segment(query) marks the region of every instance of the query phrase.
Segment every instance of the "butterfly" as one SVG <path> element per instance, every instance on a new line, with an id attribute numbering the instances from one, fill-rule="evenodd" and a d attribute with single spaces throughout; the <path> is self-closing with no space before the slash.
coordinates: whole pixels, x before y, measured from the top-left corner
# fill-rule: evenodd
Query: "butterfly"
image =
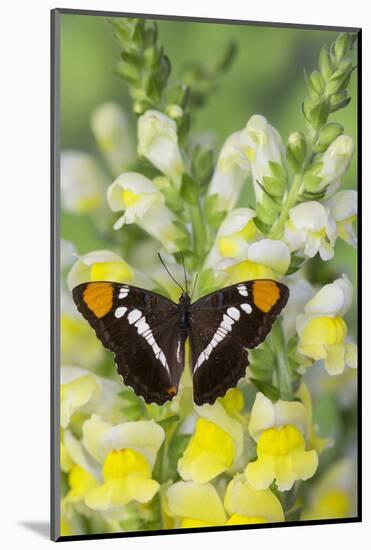
<path id="1" fill-rule="evenodd" d="M 129 386 L 148 403 L 154 402 L 160 405 L 170 400 L 177 394 L 180 378 L 185 366 L 185 342 L 189 337 L 194 400 L 197 405 L 212 404 L 244 376 L 248 362 L 247 348 L 254 348 L 266 338 L 277 316 L 287 303 L 289 292 L 288 287 L 271 279 L 241 282 L 211 293 L 192 303 L 188 292 L 183 291 L 178 304 L 154 292 L 126 284 L 105 281 L 83 283 L 73 288 L 73 298 L 80 312 L 94 329 L 98 338 L 107 349 L 114 353 L 118 372 L 123 378 L 125 384 Z"/>

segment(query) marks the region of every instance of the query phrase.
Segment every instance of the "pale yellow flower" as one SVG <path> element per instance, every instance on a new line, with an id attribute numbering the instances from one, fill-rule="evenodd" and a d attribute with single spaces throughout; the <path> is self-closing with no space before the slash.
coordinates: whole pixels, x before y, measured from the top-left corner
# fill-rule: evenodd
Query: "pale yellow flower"
<path id="1" fill-rule="evenodd" d="M 296 480 L 305 480 L 310 478 L 315 474 L 318 464 L 318 459 L 316 451 L 307 449 L 306 436 L 307 422 L 305 409 L 303 404 L 296 402 L 278 401 L 274 404 L 261 393 L 258 393 L 251 413 L 249 428 L 250 434 L 257 442 L 257 460 L 247 464 L 245 471 L 247 481 L 256 489 L 267 489 L 275 480 L 279 491 L 285 491 L 291 489 Z"/>
<path id="2" fill-rule="evenodd" d="M 305 507 L 301 516 L 301 520 L 320 520 L 355 517 L 357 512 L 356 509 L 357 491 L 356 466 L 355 460 L 349 458 L 345 458 L 333 464 L 327 469 L 319 480 L 313 485 L 309 494 L 309 502 Z"/>
<path id="3" fill-rule="evenodd" d="M 67 277 L 68 288 L 71 290 L 76 286 L 84 282 L 97 281 L 108 281 L 129 283 L 134 283 L 139 286 L 150 288 L 151 284 L 148 278 L 125 261 L 119 255 L 108 250 L 96 250 L 79 256 L 70 271 Z"/>
<path id="4" fill-rule="evenodd" d="M 211 483 L 207 483 L 199 485 L 191 481 L 186 482 L 180 481 L 171 486 L 166 492 L 167 506 L 168 513 L 177 519 L 178 526 L 182 528 L 189 528 L 214 526 L 223 525 L 227 519 L 222 502 L 216 490 Z"/>
<path id="5" fill-rule="evenodd" d="M 185 480 L 191 480 L 197 483 L 204 483 L 209 481 L 223 472 L 229 469 L 242 453 L 243 435 L 241 424 L 229 415 L 221 403 L 217 402 L 213 405 L 205 405 L 195 408 L 200 416 L 197 421 L 194 433 L 191 438 L 186 449 L 178 462 L 178 470 L 181 476 Z"/>
<path id="6" fill-rule="evenodd" d="M 346 277 L 342 277 L 329 284 L 325 285 L 306 305 L 304 309 L 304 314 L 298 316 L 296 324 L 299 338 L 298 352 L 316 361 L 323 360 L 326 371 L 333 376 L 342 373 L 346 365 L 355 368 L 357 364 L 357 353 L 355 344 L 346 341 L 347 331 L 347 326 L 342 316 L 346 313 L 351 304 L 353 289 L 351 283 Z"/>
<path id="7" fill-rule="evenodd" d="M 164 439 L 164 431 L 159 425 L 152 421 L 127 422 L 114 426 L 110 423 L 103 421 L 98 415 L 94 415 L 83 424 L 83 441 L 85 447 L 93 458 L 102 465 L 103 483 L 89 491 L 85 497 L 85 502 L 88 507 L 94 510 L 112 511 L 121 507 L 133 500 L 142 503 L 150 501 L 159 489 L 159 483 L 152 479 L 152 469 L 159 449 Z"/>
<path id="8" fill-rule="evenodd" d="M 226 510 L 230 516 L 225 525 L 249 524 L 273 522 L 280 522 L 284 521 L 284 515 L 282 507 L 278 499 L 269 489 L 261 490 L 257 490 L 247 482 L 244 475 L 237 474 L 228 485 L 224 499 L 224 505 Z"/>

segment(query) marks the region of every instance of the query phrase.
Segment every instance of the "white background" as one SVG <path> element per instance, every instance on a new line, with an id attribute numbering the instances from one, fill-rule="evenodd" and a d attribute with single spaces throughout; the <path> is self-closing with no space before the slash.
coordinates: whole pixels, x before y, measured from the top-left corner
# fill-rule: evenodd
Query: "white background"
<path id="1" fill-rule="evenodd" d="M 370 83 L 370 30 L 371 16 L 367 14 L 367 4 L 364 0 L 340 1 L 319 0 L 301 1 L 273 0 L 212 2 L 151 0 L 85 0 L 55 3 L 48 0 L 20 1 L 1 4 L 0 120 L 1 156 L 0 172 L 1 246 L 0 320 L 1 324 L 0 417 L 0 544 L 5 548 L 43 548 L 54 543 L 48 541 L 49 495 L 49 85 L 49 9 L 60 7 L 227 18 L 252 20 L 354 26 L 363 26 L 364 126 L 363 162 L 364 166 L 363 186 L 364 220 L 363 234 L 365 241 L 363 300 L 365 314 L 364 333 L 365 345 L 363 365 L 364 427 L 364 523 L 221 533 L 77 542 L 68 543 L 70 548 L 78 547 L 145 548 L 165 550 L 176 545 L 178 550 L 212 544 L 216 547 L 283 548 L 299 546 L 301 550 L 330 546 L 338 550 L 347 549 L 353 545 L 364 549 L 367 538 L 371 538 L 370 519 L 370 385 L 370 324 L 368 310 L 370 306 L 370 267 L 368 238 L 370 234 L 370 166 L 371 148 L 369 127 L 371 90 Z"/>

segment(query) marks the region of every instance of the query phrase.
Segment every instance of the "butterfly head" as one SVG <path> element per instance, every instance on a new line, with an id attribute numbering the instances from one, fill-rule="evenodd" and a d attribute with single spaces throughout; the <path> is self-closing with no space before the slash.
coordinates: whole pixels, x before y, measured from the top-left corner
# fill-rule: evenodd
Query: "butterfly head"
<path id="1" fill-rule="evenodd" d="M 179 299 L 179 303 L 184 304 L 190 304 L 191 300 L 189 294 L 183 291 Z"/>

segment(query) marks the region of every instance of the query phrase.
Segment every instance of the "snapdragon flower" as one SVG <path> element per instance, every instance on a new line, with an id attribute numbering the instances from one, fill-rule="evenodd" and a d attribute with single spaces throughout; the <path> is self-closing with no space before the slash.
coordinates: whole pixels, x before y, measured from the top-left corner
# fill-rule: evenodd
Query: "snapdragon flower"
<path id="1" fill-rule="evenodd" d="M 82 214 L 91 213 L 101 208 L 104 203 L 104 195 L 109 183 L 108 179 L 93 156 L 83 152 L 77 151 L 62 151 L 61 155 L 60 178 L 62 207 L 67 211 L 76 214 Z"/>
<path id="2" fill-rule="evenodd" d="M 118 104 L 111 102 L 107 102 L 98 106 L 93 112 L 91 118 L 91 128 L 97 143 L 104 156 L 111 171 L 115 175 L 121 173 L 134 159 L 134 149 L 130 135 L 127 117 L 124 111 Z"/>
<path id="3" fill-rule="evenodd" d="M 329 374 L 334 375 L 342 373 L 346 365 L 355 369 L 357 363 L 357 353 L 355 344 L 346 341 L 347 331 L 347 326 L 343 316 L 351 306 L 353 289 L 349 279 L 344 276 L 325 286 L 305 305 L 304 313 L 298 316 L 296 324 L 299 337 L 298 352 L 316 361 L 323 360 L 325 369 Z"/>
<path id="4" fill-rule="evenodd" d="M 279 499 L 268 489 L 258 490 L 248 483 L 244 475 L 236 474 L 227 487 L 224 499 L 224 506 L 230 516 L 225 525 L 235 525 L 274 522 L 280 522 L 284 521 L 284 513 Z"/>
<path id="5" fill-rule="evenodd" d="M 244 153 L 250 164 L 252 176 L 252 180 L 255 193 L 256 207 L 259 216 L 264 223 L 272 224 L 275 220 L 277 215 L 277 207 L 271 197 L 281 198 L 284 192 L 285 186 L 284 180 L 286 176 L 285 155 L 284 146 L 279 132 L 269 123 L 265 117 L 256 114 L 250 117 L 244 129 L 241 133 L 241 142 Z M 277 168 L 281 176 L 277 179 Z"/>
<path id="6" fill-rule="evenodd" d="M 99 412 L 105 419 L 117 417 L 121 404 L 118 395 L 122 390 L 122 386 L 117 382 L 98 376 L 88 370 L 73 366 L 63 366 L 61 369 L 60 391 L 61 409 L 61 425 L 63 429 L 69 425 L 71 418 L 76 411 L 83 412 L 87 414 L 94 412 Z"/>
<path id="7" fill-rule="evenodd" d="M 356 221 L 357 215 L 357 191 L 351 190 L 345 190 L 337 193 L 326 203 L 336 223 L 338 237 L 354 247 L 357 247 L 357 237 L 352 225 Z"/>
<path id="8" fill-rule="evenodd" d="M 255 211 L 249 208 L 236 208 L 228 214 L 220 226 L 217 233 L 214 244 L 205 262 L 205 267 L 217 268 L 221 261 L 225 258 L 238 258 L 242 255 L 247 252 L 250 243 L 254 241 L 257 235 L 257 229 L 254 223 L 253 219 L 255 215 Z"/>
<path id="9" fill-rule="evenodd" d="M 175 121 L 158 111 L 152 110 L 147 110 L 138 120 L 138 153 L 146 158 L 166 176 L 170 179 L 176 188 L 180 189 L 181 177 L 184 171 L 183 162 L 178 144 L 177 127 Z"/>
<path id="10" fill-rule="evenodd" d="M 249 426 L 249 433 L 257 443 L 257 460 L 248 463 L 245 470 L 246 480 L 256 489 L 262 490 L 268 488 L 274 480 L 279 491 L 286 491 L 291 489 L 296 480 L 306 480 L 312 477 L 316 471 L 318 464 L 317 452 L 312 449 L 307 450 L 307 424 L 306 411 L 304 405 L 298 402 L 278 401 L 274 404 L 266 397 L 262 393 L 258 393 L 252 409 Z"/>
<path id="11" fill-rule="evenodd" d="M 354 144 L 352 138 L 346 135 L 340 135 L 333 141 L 324 153 L 320 156 L 319 161 L 323 164 L 317 175 L 322 180 L 318 190 L 322 189 L 327 187 L 326 196 L 328 198 L 336 192 L 340 185 L 343 177 L 347 171 L 354 154 Z"/>
<path id="12" fill-rule="evenodd" d="M 133 500 L 142 503 L 149 502 L 157 492 L 160 484 L 152 478 L 152 471 L 158 451 L 163 442 L 165 434 L 161 426 L 152 421 L 145 421 L 127 422 L 116 425 L 103 421 L 98 415 L 94 415 L 83 424 L 83 442 L 86 449 L 95 460 L 102 465 L 103 482 L 86 493 L 85 503 L 90 509 L 109 511 L 122 508 L 126 504 Z"/>
<path id="13" fill-rule="evenodd" d="M 223 472 L 229 469 L 242 453 L 243 432 L 241 424 L 227 413 L 221 403 L 217 402 L 213 406 L 207 405 L 194 408 L 199 415 L 194 432 L 182 456 L 178 462 L 178 470 L 183 480 L 191 480 L 197 483 L 206 483 Z"/>
<path id="14" fill-rule="evenodd" d="M 151 283 L 147 277 L 130 265 L 118 255 L 108 250 L 96 250 L 83 255 L 78 256 L 67 277 L 68 288 L 71 290 L 76 286 L 84 282 L 97 281 L 108 281 L 128 283 L 134 282 L 139 286 L 150 287 Z"/>
<path id="15" fill-rule="evenodd" d="M 170 253 L 176 252 L 179 248 L 188 238 L 186 230 L 182 230 L 176 222 L 175 214 L 165 205 L 165 199 L 163 195 L 157 188 L 152 181 L 138 173 L 123 173 L 110 186 L 107 193 L 107 197 L 110 208 L 115 212 L 124 212 L 114 225 L 114 229 L 118 230 L 125 224 L 136 223 L 149 234 L 161 242 Z"/>
<path id="16" fill-rule="evenodd" d="M 284 240 L 288 245 L 291 252 L 299 252 L 310 258 L 319 253 L 322 260 L 329 260 L 333 258 L 334 254 L 334 246 L 336 239 L 336 223 L 331 214 L 329 209 L 319 202 L 313 201 L 308 201 L 291 208 L 288 220 L 285 227 Z"/>
<path id="17" fill-rule="evenodd" d="M 287 246 L 283 241 L 268 239 L 261 239 L 250 244 L 245 252 L 238 257 L 234 258 L 225 258 L 219 264 L 219 269 L 224 271 L 225 275 L 224 284 L 233 284 L 242 281 L 254 279 L 279 279 L 283 277 L 289 267 L 291 258 L 289 250 Z"/>
<path id="18" fill-rule="evenodd" d="M 250 173 L 250 164 L 243 151 L 241 141 L 241 130 L 230 135 L 223 145 L 219 155 L 218 161 L 207 192 L 207 197 L 216 196 L 216 203 L 213 208 L 215 212 L 228 212 L 234 208 L 238 200 L 243 185 Z"/>
<path id="19" fill-rule="evenodd" d="M 309 501 L 305 507 L 301 515 L 301 520 L 330 520 L 336 518 L 340 518 L 355 517 L 357 505 L 356 504 L 357 485 L 355 460 L 350 457 L 346 457 L 334 463 L 323 474 L 319 480 L 312 486 L 312 490 L 309 495 Z"/>

